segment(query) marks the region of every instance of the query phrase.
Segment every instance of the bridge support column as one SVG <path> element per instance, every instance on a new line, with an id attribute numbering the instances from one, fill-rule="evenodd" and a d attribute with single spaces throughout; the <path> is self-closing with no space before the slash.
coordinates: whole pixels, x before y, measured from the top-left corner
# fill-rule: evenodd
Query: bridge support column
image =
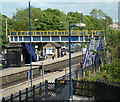
<path id="1" fill-rule="evenodd" d="M 85 77 L 85 72 L 83 72 L 83 77 Z"/>
<path id="2" fill-rule="evenodd" d="M 94 67 L 94 71 L 93 74 L 95 77 L 96 72 Z"/>
<path id="3" fill-rule="evenodd" d="M 89 76 L 91 76 L 91 71 L 89 69 Z"/>
<path id="4" fill-rule="evenodd" d="M 100 72 L 100 65 L 98 68 L 98 72 Z"/>
<path id="5" fill-rule="evenodd" d="M 77 78 L 80 79 L 80 75 L 78 73 Z"/>

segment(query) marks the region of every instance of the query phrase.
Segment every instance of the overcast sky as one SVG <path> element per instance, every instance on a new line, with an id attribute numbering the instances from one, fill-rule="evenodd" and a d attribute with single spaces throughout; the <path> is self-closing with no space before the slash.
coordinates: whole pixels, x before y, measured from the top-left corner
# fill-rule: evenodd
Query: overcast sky
<path id="1" fill-rule="evenodd" d="M 117 20 L 118 18 L 118 1 L 120 0 L 31 0 L 31 4 L 33 7 L 37 7 L 42 9 L 43 10 L 48 8 L 57 9 L 58 9 L 66 13 L 70 11 L 74 12 L 78 11 L 82 11 L 84 15 L 89 14 L 90 11 L 94 8 L 103 10 L 103 11 L 108 14 L 107 15 L 113 18 L 113 20 Z M 30 0 L 2 0 L 0 4 L 0 12 L 5 15 L 9 17 L 12 17 L 14 13 L 15 15 L 16 9 L 19 9 L 28 7 L 28 1 Z"/>

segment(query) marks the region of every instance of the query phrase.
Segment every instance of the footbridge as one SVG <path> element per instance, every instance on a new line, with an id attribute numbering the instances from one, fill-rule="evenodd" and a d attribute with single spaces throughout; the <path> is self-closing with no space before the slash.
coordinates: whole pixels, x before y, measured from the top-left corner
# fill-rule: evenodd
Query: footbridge
<path id="1" fill-rule="evenodd" d="M 31 35 L 31 41 L 34 42 L 69 42 L 69 34 L 68 30 L 63 30 L 59 31 L 56 30 L 52 31 L 32 31 L 31 33 L 32 37 Z M 95 37 L 93 38 L 98 38 L 101 33 L 102 35 L 103 31 L 101 30 L 72 30 L 71 34 L 71 38 L 72 42 L 89 42 L 88 38 Z M 30 40 L 30 32 L 28 31 L 10 31 L 8 36 L 9 40 L 10 43 L 15 42 L 19 43 L 24 42 L 22 43 L 26 42 L 29 42 Z"/>

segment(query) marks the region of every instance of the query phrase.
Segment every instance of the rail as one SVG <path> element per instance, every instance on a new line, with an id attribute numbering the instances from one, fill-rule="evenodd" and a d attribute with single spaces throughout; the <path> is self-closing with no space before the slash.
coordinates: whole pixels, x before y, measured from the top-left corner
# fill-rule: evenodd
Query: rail
<path id="1" fill-rule="evenodd" d="M 32 36 L 58 36 L 62 35 L 63 36 L 68 36 L 69 34 L 68 30 L 59 31 L 55 30 L 56 31 L 32 31 Z M 91 35 L 97 36 L 101 34 L 103 34 L 103 30 L 72 30 L 72 31 L 71 35 L 74 36 L 84 36 L 82 35 L 93 36 Z M 29 31 L 9 31 L 9 36 L 30 36 Z"/>

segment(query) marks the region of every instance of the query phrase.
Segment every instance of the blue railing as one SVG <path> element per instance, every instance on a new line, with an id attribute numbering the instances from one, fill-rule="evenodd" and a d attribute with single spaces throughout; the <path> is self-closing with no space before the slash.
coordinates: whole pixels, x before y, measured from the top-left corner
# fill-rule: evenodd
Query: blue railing
<path id="1" fill-rule="evenodd" d="M 87 47 L 84 57 L 82 61 L 82 65 L 84 69 L 87 65 L 96 63 L 98 58 L 98 53 L 93 54 L 95 53 L 90 50 L 96 50 L 94 51 L 99 52 L 101 47 L 102 37 L 98 40 L 92 40 L 89 42 L 89 46 Z"/>
<path id="2" fill-rule="evenodd" d="M 99 44 L 97 48 L 97 52 L 99 52 L 101 48 L 102 44 L 102 36 L 99 41 Z M 98 53 L 96 53 L 94 61 L 94 63 L 96 63 L 98 58 Z"/>
<path id="3" fill-rule="evenodd" d="M 27 43 L 25 43 L 25 47 L 28 53 L 33 55 L 32 56 L 32 57 L 34 61 L 37 61 L 37 54 L 36 54 L 34 49 L 30 47 L 31 46 Z"/>
<path id="4" fill-rule="evenodd" d="M 83 57 L 82 65 L 83 64 L 82 66 L 84 67 L 86 64 L 87 55 L 91 42 L 92 41 L 90 41 L 85 53 Z"/>

